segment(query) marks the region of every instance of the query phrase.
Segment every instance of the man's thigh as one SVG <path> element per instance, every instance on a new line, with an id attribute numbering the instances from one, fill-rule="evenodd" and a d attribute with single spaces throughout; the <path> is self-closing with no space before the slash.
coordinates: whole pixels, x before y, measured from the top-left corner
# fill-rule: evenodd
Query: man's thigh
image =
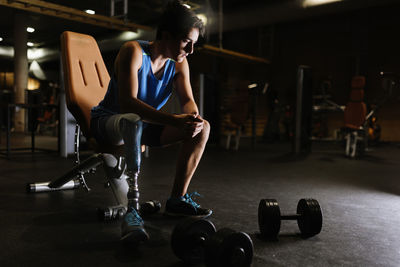
<path id="1" fill-rule="evenodd" d="M 182 130 L 172 126 L 167 126 L 169 125 L 165 126 L 162 132 L 160 140 L 161 144 L 164 145 L 175 144 L 173 143 L 181 142 L 184 138 L 183 132 Z"/>
<path id="2" fill-rule="evenodd" d="M 183 139 L 183 134 L 177 128 L 170 126 L 161 125 L 155 124 L 147 124 L 143 130 L 142 139 L 142 144 L 152 147 L 163 146 L 179 142 Z"/>

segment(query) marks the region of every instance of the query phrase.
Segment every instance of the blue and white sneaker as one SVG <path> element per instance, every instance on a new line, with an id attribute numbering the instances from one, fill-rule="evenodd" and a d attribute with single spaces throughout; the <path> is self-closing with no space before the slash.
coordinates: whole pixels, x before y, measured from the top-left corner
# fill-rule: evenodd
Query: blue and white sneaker
<path id="1" fill-rule="evenodd" d="M 144 228 L 144 222 L 143 220 L 138 213 L 134 208 L 129 208 L 123 219 L 123 221 L 121 227 L 121 241 L 129 243 L 136 244 L 144 242 L 148 240 L 149 239 L 149 235 L 148 234 Z"/>
<path id="2" fill-rule="evenodd" d="M 195 192 L 191 194 L 185 194 L 184 196 L 177 198 L 172 198 L 172 197 L 168 199 L 166 205 L 165 214 L 171 216 L 186 216 L 199 217 L 204 218 L 209 216 L 213 213 L 211 209 L 207 209 L 201 208 L 202 207 L 191 198 L 194 196 L 202 196 L 196 192 Z"/>

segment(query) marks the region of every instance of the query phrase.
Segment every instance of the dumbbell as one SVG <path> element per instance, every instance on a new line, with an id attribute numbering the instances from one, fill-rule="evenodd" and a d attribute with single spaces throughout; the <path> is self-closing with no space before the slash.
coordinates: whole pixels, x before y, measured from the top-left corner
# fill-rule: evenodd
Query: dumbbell
<path id="1" fill-rule="evenodd" d="M 103 208 L 99 208 L 97 209 L 98 217 L 101 221 L 108 221 L 117 220 L 121 218 L 126 214 L 127 208 L 125 205 L 116 205 L 118 206 L 114 206 Z M 140 208 L 139 209 L 141 216 L 145 216 L 153 214 L 157 212 L 161 209 L 161 204 L 159 201 L 155 200 L 150 200 L 140 204 Z"/>
<path id="2" fill-rule="evenodd" d="M 203 263 L 207 266 L 216 266 L 220 267 L 231 266 L 239 267 L 250 266 L 253 258 L 253 243 L 249 235 L 243 232 L 237 232 L 228 228 L 224 228 L 217 231 L 213 223 L 209 220 L 196 218 L 189 218 L 178 223 L 172 232 L 171 241 L 171 246 L 174 254 L 188 265 Z"/>
<path id="3" fill-rule="evenodd" d="M 262 237 L 271 239 L 277 237 L 280 230 L 281 220 L 297 220 L 300 231 L 303 237 L 307 238 L 319 234 L 322 228 L 322 212 L 318 201 L 314 199 L 300 199 L 297 206 L 297 210 L 296 214 L 288 215 L 281 215 L 278 202 L 274 199 L 262 199 L 259 204 L 258 213 L 259 229 Z"/>

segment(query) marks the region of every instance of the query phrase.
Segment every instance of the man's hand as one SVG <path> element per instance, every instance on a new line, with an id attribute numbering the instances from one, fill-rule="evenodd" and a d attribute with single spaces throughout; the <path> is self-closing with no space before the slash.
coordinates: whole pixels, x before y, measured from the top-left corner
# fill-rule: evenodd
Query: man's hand
<path id="1" fill-rule="evenodd" d="M 199 133 L 203 130 L 204 122 L 200 115 L 192 114 L 179 114 L 181 115 L 176 115 L 180 121 L 179 126 L 183 131 L 185 137 L 188 138 L 193 138 Z"/>

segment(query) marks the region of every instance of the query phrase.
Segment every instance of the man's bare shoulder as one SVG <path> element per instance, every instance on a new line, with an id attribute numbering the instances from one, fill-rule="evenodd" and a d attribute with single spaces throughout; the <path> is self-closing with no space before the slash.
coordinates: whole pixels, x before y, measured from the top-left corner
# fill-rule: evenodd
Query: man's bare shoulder
<path id="1" fill-rule="evenodd" d="M 118 54 L 117 58 L 115 62 L 115 70 L 117 74 L 121 68 L 121 67 L 128 70 L 129 66 L 135 68 L 140 68 L 140 67 L 142 63 L 142 49 L 140 45 L 137 41 L 130 41 L 123 44 Z"/>
<path id="2" fill-rule="evenodd" d="M 130 53 L 134 53 L 141 52 L 142 50 L 141 46 L 140 46 L 139 42 L 135 41 L 130 41 L 126 42 L 122 45 L 121 50 Z"/>
<path id="3" fill-rule="evenodd" d="M 178 74 L 182 73 L 185 74 L 189 72 L 189 66 L 188 62 L 186 58 L 183 58 L 185 59 L 181 62 L 175 62 L 175 73 Z"/>

